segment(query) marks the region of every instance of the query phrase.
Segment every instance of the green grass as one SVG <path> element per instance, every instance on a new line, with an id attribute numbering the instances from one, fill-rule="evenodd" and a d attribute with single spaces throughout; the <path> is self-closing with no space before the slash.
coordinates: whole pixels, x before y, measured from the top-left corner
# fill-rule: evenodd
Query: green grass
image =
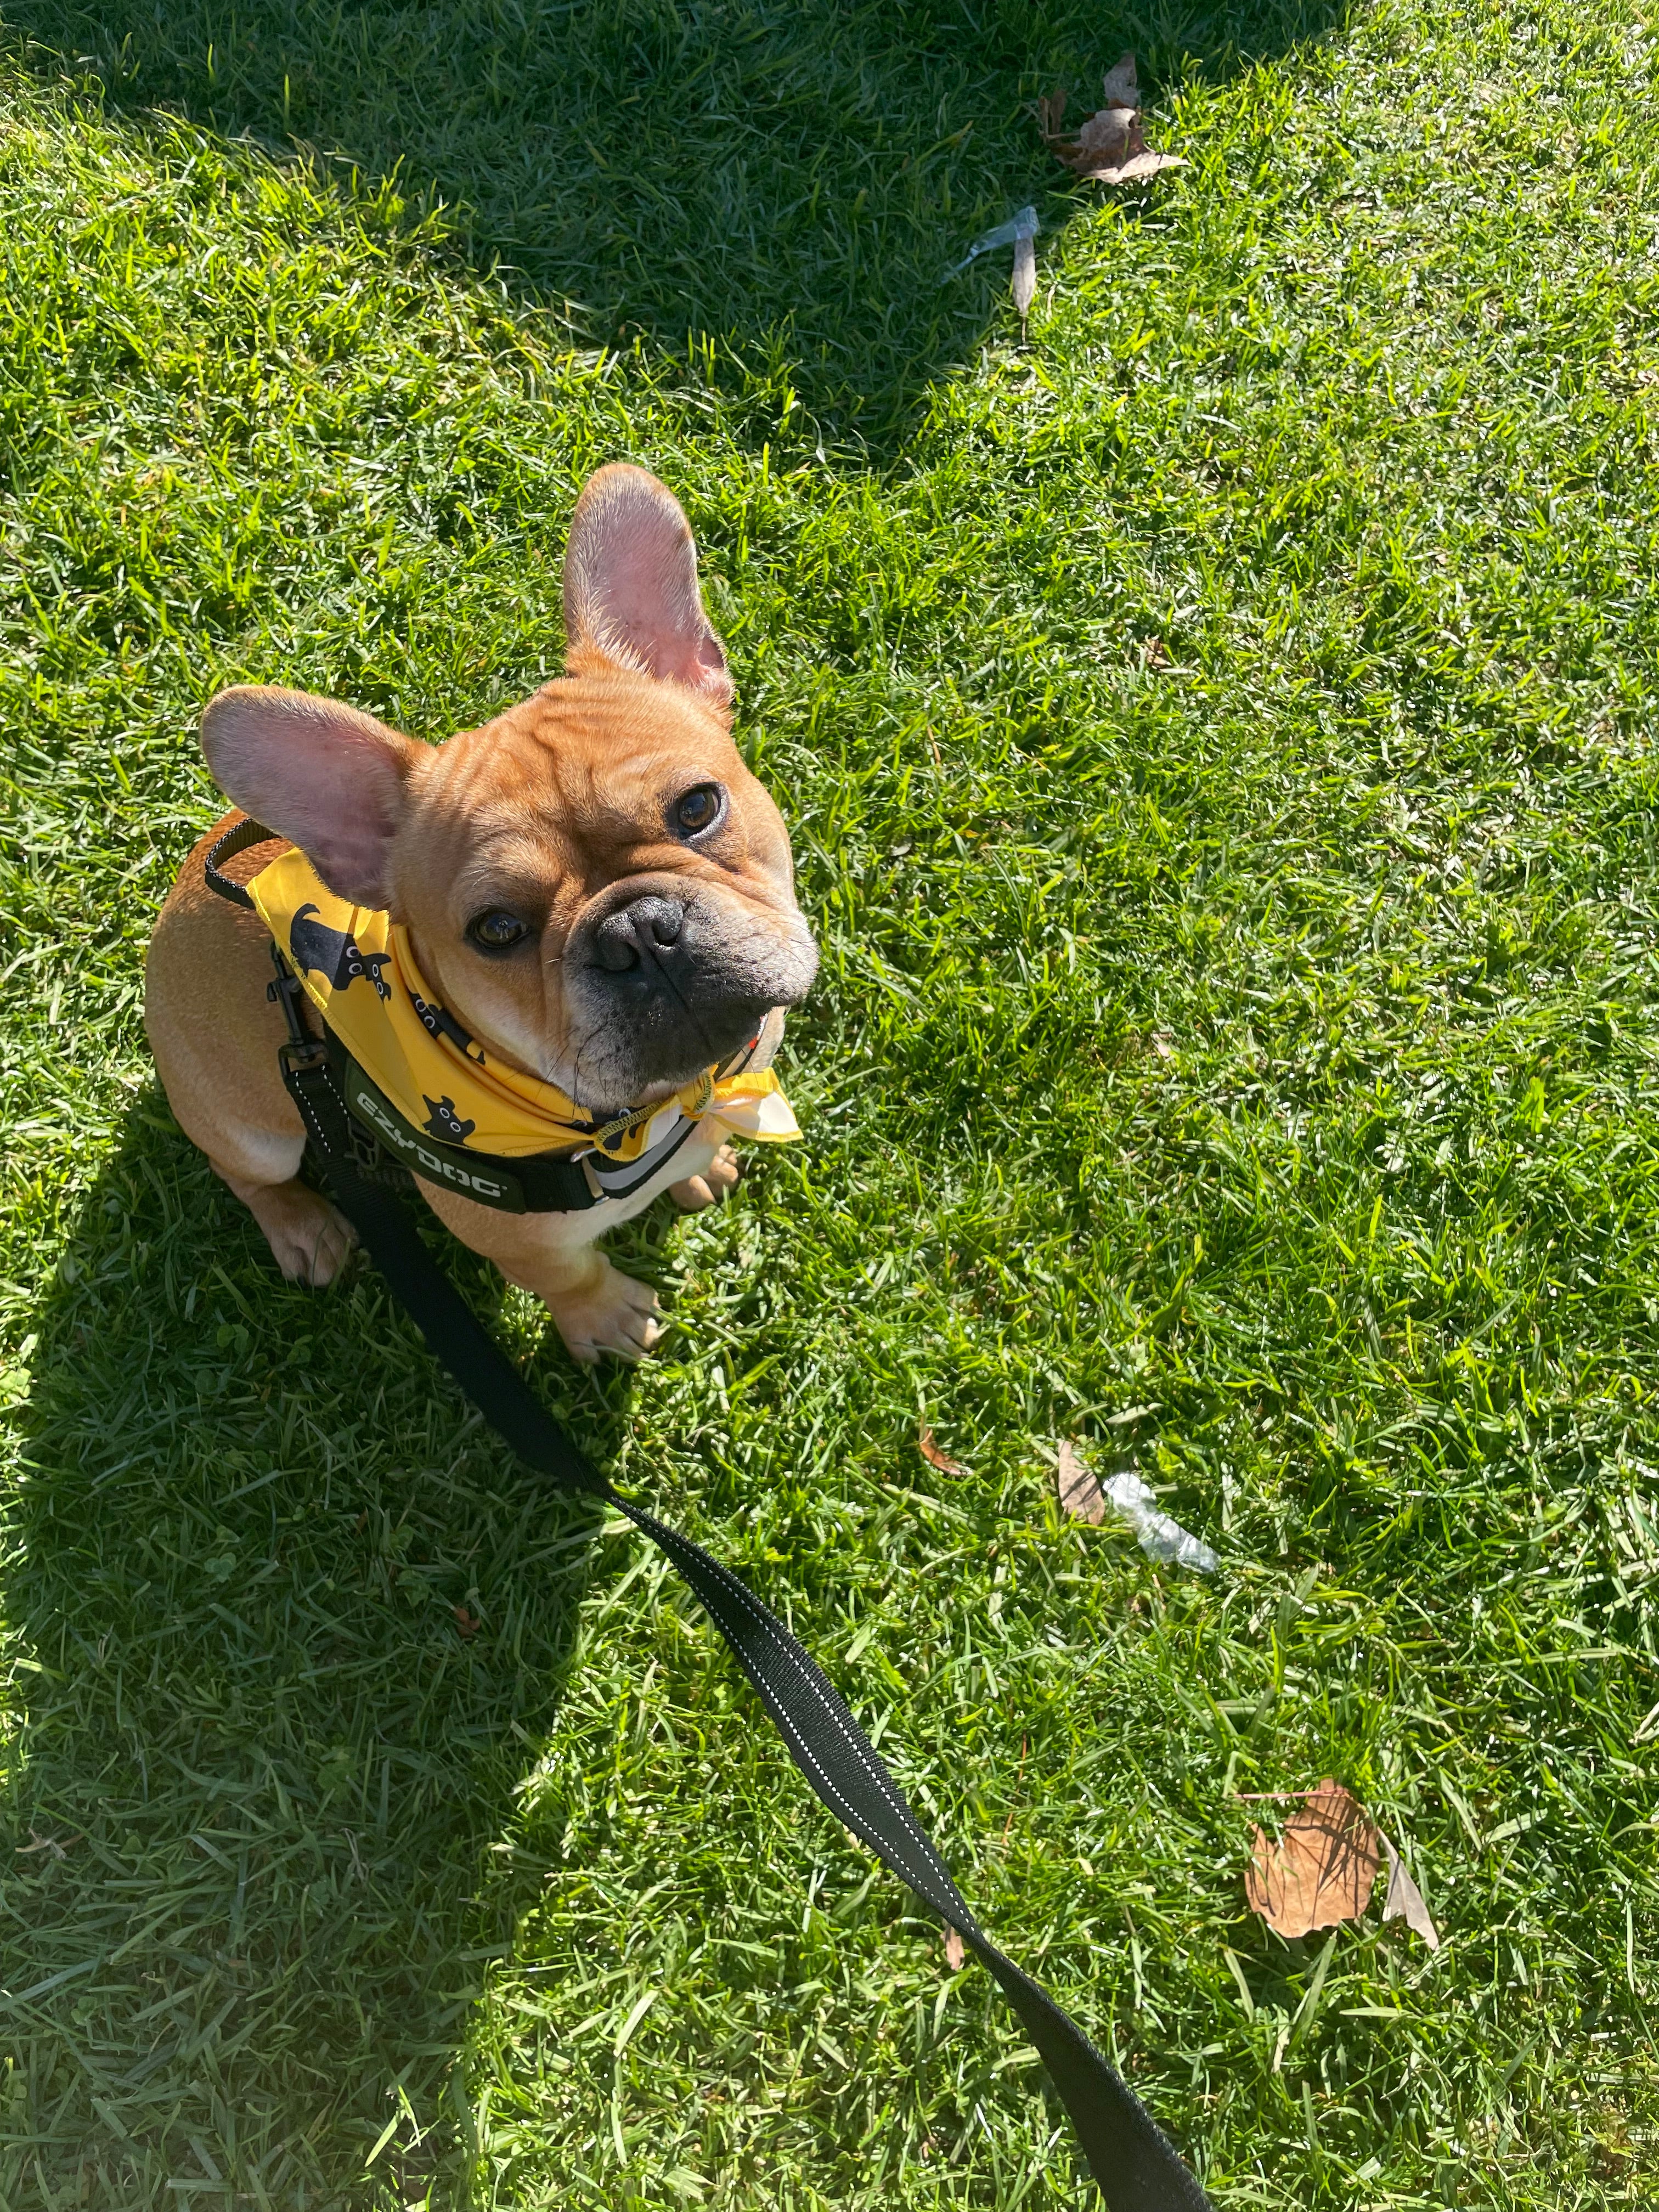
<path id="1" fill-rule="evenodd" d="M 562 527 L 586 470 L 624 453 L 660 470 L 696 521 L 750 752 L 787 810 L 825 962 L 787 1058 L 809 1142 L 763 1163 L 732 1209 L 630 1232 L 677 1324 L 641 1374 L 583 1376 L 465 1253 L 453 1263 L 591 1449 L 790 1616 L 867 1720 L 994 1933 L 1113 2051 L 1225 2206 L 1595 2208 L 1647 2202 L 1656 2154 L 1659 1561 L 1659 841 L 1655 48 L 1636 0 L 1106 20 L 1085 7 L 622 6 L 70 15 L 20 7 L 0 88 L 0 684 L 8 817 L 0 899 L 6 1844 L 0 1864 L 0 2205 L 64 2207 L 1059 2208 L 1080 2194 L 1057 2109 L 994 1990 L 813 1804 L 691 1601 L 623 1530 L 543 1494 L 439 1379 L 369 1271 L 320 1300 L 279 1283 L 256 1231 L 169 1123 L 139 1028 L 142 945 L 178 860 L 215 806 L 191 727 L 217 684 L 252 678 L 337 690 L 426 736 L 479 720 L 557 665 Z M 1303 1788 L 1333 1771 L 1410 1844 L 1446 1944 L 1435 1956 L 1394 1924 L 1285 1946 L 1244 1910 L 1250 1793 Z M 1046 169 L 1020 102 L 1129 44 L 1148 57 L 1179 173 L 1115 204 Z M 1050 1464 L 1059 1438 L 1136 1465 L 1224 1555 L 1213 1580 L 1155 1573 L 1121 1531 L 1060 1522 Z M 1039 298 L 1022 349 L 1000 265 L 935 283 L 975 231 L 1038 194 Z M 951 1480 L 916 1455 L 921 1420 L 972 1470 Z"/>

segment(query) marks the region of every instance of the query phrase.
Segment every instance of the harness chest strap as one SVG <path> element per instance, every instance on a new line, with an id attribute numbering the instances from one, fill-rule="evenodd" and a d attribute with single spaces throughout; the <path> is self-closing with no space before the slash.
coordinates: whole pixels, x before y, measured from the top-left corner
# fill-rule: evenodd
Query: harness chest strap
<path id="1" fill-rule="evenodd" d="M 281 1057 L 283 1073 L 334 1199 L 436 1356 L 488 1421 L 528 1464 L 563 1489 L 586 1493 L 618 1510 L 665 1553 L 703 1604 L 812 1791 L 880 1860 L 951 1926 L 998 1982 L 1046 2065 L 1109 2212 L 1214 2212 L 1214 2206 L 1149 2113 L 1097 2049 L 1039 1984 L 988 1940 L 884 1763 L 837 1692 L 796 1638 L 738 1577 L 703 1549 L 615 1489 L 550 1416 L 439 1267 L 394 1194 L 362 1172 L 335 1065 L 327 1051 L 305 1031 L 279 966 L 279 981 L 294 1035 Z M 231 849 L 223 840 L 210 856 L 210 869 Z"/>

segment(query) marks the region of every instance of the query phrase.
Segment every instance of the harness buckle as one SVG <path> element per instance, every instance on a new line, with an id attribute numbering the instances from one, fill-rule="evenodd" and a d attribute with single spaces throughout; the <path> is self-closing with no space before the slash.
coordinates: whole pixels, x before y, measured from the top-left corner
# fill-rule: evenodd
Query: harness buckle
<path id="1" fill-rule="evenodd" d="M 266 1000 L 281 1005 L 288 1031 L 288 1037 L 278 1048 L 279 1063 L 285 1075 L 311 1073 L 325 1056 L 325 1043 L 312 1031 L 302 1016 L 303 988 L 274 939 L 269 947 L 276 975 L 266 987 Z"/>
<path id="2" fill-rule="evenodd" d="M 326 1061 L 326 1046 L 321 1039 L 306 1038 L 301 1040 L 286 1039 L 278 1048 L 277 1055 L 280 1066 L 285 1076 L 300 1076 L 313 1073 Z"/>

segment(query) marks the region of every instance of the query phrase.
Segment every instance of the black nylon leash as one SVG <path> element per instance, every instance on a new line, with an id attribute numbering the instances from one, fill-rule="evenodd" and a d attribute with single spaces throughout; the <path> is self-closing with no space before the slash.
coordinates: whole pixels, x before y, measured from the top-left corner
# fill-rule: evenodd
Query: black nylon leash
<path id="1" fill-rule="evenodd" d="M 616 1490 L 543 1407 L 426 1249 L 408 1212 L 385 1176 L 368 1169 L 325 1044 L 306 1029 L 292 973 L 274 946 L 279 994 L 291 1033 L 279 1056 L 284 1082 L 298 1109 L 332 1196 L 437 1358 L 487 1420 L 526 1462 L 558 1485 L 613 1505 L 657 1545 L 695 1591 L 755 1690 L 814 1794 L 902 1881 L 956 1929 L 998 1982 L 1048 2069 L 1110 2212 L 1214 2212 L 1210 2201 L 1166 2136 L 1115 2070 L 1053 1998 L 986 1937 L 881 1758 L 836 1689 L 799 1641 L 736 1576 L 696 1544 Z"/>

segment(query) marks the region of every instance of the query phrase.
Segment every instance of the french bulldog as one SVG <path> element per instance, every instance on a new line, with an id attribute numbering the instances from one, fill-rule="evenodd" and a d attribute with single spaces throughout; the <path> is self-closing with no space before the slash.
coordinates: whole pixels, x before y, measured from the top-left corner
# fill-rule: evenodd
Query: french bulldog
<path id="1" fill-rule="evenodd" d="M 733 744 L 726 656 L 702 606 L 692 532 L 672 495 L 645 470 L 615 463 L 590 477 L 574 509 L 565 564 L 566 672 L 491 721 L 432 745 L 410 738 L 351 705 L 273 687 L 223 690 L 205 709 L 201 739 L 212 775 L 235 806 L 274 835 L 226 869 L 246 881 L 284 847 L 297 847 L 328 893 L 403 924 L 422 976 L 485 1057 L 561 1091 L 596 1123 L 673 1096 L 757 1037 L 748 1066 L 764 1067 L 815 974 L 817 951 L 794 896 L 792 849 L 781 815 Z M 285 1018 L 268 997 L 270 934 L 259 915 L 228 903 L 205 884 L 204 856 L 231 813 L 191 854 L 157 920 L 148 957 L 146 1021 L 158 1070 L 176 1120 L 258 1221 L 284 1275 L 321 1287 L 336 1277 L 354 1241 L 348 1223 L 299 1176 L 306 1133 L 277 1067 Z M 661 1334 L 655 1293 L 611 1267 L 595 1241 L 667 1189 L 688 1210 L 724 1197 L 740 1172 L 724 1132 L 699 1123 L 677 1154 L 638 1188 L 570 1213 L 502 1213 L 424 1179 L 420 1193 L 461 1240 L 544 1303 L 574 1357 L 641 1358 Z M 355 975 L 386 991 L 374 960 L 306 918 L 298 957 L 343 984 Z"/>

